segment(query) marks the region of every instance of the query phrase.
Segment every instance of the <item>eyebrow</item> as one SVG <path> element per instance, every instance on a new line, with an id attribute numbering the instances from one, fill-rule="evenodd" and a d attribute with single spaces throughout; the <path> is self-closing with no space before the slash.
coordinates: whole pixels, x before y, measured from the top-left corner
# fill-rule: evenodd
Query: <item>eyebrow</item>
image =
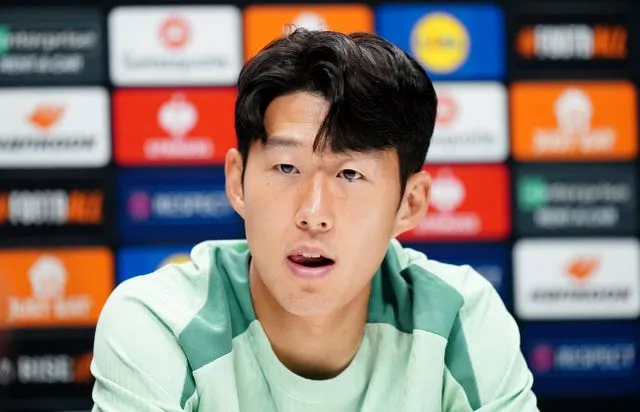
<path id="1" fill-rule="evenodd" d="M 273 135 L 267 137 L 266 142 L 262 143 L 265 150 L 272 149 L 279 147 L 301 148 L 305 147 L 303 143 L 296 139 L 291 137 L 279 135 Z M 380 154 L 374 150 L 369 150 L 371 151 L 357 152 L 353 153 L 345 152 L 339 154 L 339 155 L 347 158 L 350 160 L 354 160 L 356 158 L 355 154 L 367 155 L 371 156 L 373 160 L 377 163 L 380 161 Z"/>
<path id="2" fill-rule="evenodd" d="M 275 135 L 273 136 L 268 136 L 265 143 L 262 145 L 266 149 L 272 149 L 278 147 L 288 147 L 299 148 L 303 147 L 303 144 L 297 140 L 293 138 L 284 136 L 279 136 Z"/>

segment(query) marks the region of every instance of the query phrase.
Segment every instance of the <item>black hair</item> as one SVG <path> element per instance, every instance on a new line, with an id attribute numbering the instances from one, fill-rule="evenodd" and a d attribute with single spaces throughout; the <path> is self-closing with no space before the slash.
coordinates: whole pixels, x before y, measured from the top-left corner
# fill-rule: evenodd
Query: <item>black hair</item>
<path id="1" fill-rule="evenodd" d="M 399 160 L 399 170 L 402 198 L 409 176 L 421 170 L 424 163 L 434 129 L 437 106 L 437 97 L 431 80 L 421 65 L 405 51 L 375 34 L 357 32 L 349 35 L 333 31 L 311 31 L 295 27 L 290 33 L 272 41 L 246 63 L 239 74 L 237 99 L 235 109 L 235 126 L 238 142 L 238 149 L 246 166 L 250 144 L 259 139 L 265 142 L 267 138 L 263 120 L 267 107 L 276 97 L 299 91 L 305 91 L 323 96 L 329 104 L 329 109 L 314 142 L 313 151 L 322 151 L 328 148 L 335 152 L 395 149 Z"/>

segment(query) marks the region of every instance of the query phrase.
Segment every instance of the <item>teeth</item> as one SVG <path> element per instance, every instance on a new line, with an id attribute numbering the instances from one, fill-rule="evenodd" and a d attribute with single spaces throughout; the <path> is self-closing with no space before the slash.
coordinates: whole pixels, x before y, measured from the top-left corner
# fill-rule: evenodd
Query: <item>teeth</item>
<path id="1" fill-rule="evenodd" d="M 320 254 L 304 253 L 301 254 L 301 255 L 306 258 L 320 258 L 321 256 Z"/>

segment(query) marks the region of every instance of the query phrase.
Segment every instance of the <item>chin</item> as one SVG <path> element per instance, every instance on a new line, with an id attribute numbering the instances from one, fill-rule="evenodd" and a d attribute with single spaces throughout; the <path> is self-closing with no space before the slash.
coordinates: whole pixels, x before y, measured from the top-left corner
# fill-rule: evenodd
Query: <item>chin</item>
<path id="1" fill-rule="evenodd" d="M 328 301 L 319 296 L 316 296 L 302 292 L 302 297 L 299 293 L 295 296 L 289 296 L 279 302 L 281 306 L 284 310 L 292 315 L 300 317 L 321 317 L 330 315 L 338 309 L 338 305 L 334 302 Z"/>

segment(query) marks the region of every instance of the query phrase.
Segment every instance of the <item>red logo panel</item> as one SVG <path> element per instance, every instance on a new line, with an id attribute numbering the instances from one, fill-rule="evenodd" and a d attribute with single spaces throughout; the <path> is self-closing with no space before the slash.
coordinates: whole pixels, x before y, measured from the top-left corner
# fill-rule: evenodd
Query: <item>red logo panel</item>
<path id="1" fill-rule="evenodd" d="M 229 149 L 236 146 L 234 123 L 234 113 L 236 94 L 236 88 L 218 88 L 214 89 L 136 90 L 118 90 L 114 92 L 114 152 L 116 162 L 120 165 L 131 166 L 154 165 L 172 165 L 179 166 L 215 164 L 222 164 L 226 153 Z"/>
<path id="2" fill-rule="evenodd" d="M 484 165 L 428 166 L 424 168 L 433 176 L 427 216 L 415 228 L 400 235 L 398 239 L 402 241 L 457 240 L 502 240 L 510 235 L 510 205 L 508 176 L 506 166 L 502 164 Z"/>

